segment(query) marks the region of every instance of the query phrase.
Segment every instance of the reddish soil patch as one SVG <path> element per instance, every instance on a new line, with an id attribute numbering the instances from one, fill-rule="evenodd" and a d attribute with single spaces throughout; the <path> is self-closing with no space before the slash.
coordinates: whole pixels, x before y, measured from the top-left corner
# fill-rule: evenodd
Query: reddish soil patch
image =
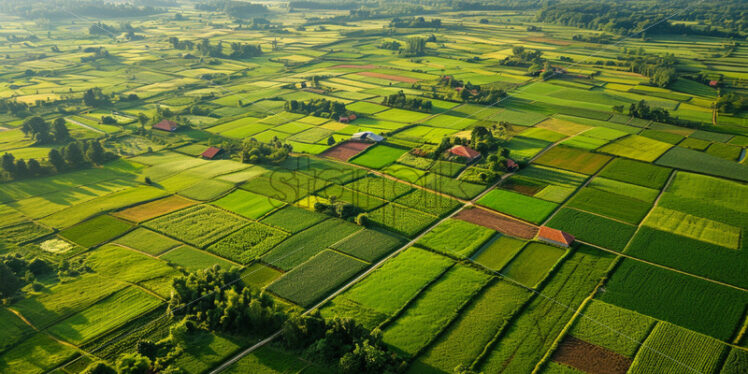
<path id="1" fill-rule="evenodd" d="M 371 64 L 363 65 L 346 64 L 342 64 L 340 65 L 336 65 L 331 68 L 350 68 L 354 69 L 358 68 L 365 69 L 372 69 L 376 68 L 376 66 Z"/>
<path id="2" fill-rule="evenodd" d="M 168 197 L 146 203 L 113 213 L 112 215 L 134 222 L 140 222 L 166 214 L 196 204 L 196 202 L 174 195 Z"/>
<path id="3" fill-rule="evenodd" d="M 485 209 L 479 208 L 464 209 L 456 215 L 455 218 L 476 224 L 498 231 L 504 234 L 520 238 L 529 239 L 535 238 L 538 228 L 520 221 L 494 213 Z"/>
<path id="4" fill-rule="evenodd" d="M 555 352 L 553 356 L 554 361 L 573 367 L 588 373 L 597 374 L 625 374 L 632 363 L 631 359 L 612 351 L 576 338 L 571 336 L 567 336 Z"/>
<path id="5" fill-rule="evenodd" d="M 373 143 L 355 142 L 350 141 L 343 143 L 339 144 L 327 150 L 320 155 L 334 158 L 344 161 L 346 161 L 373 145 Z"/>
<path id="6" fill-rule="evenodd" d="M 376 78 L 378 78 L 407 83 L 414 83 L 419 81 L 419 79 L 401 76 L 385 74 L 381 73 L 369 72 L 359 72 L 355 74 Z"/>
<path id="7" fill-rule="evenodd" d="M 514 191 L 525 195 L 532 196 L 541 191 L 545 186 L 532 185 L 523 183 L 521 181 L 513 180 L 509 178 L 502 187 L 505 189 Z"/>

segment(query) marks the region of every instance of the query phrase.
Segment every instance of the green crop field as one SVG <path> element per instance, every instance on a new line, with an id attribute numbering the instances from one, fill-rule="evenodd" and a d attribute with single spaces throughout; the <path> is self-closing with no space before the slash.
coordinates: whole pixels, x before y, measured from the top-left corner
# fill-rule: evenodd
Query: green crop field
<path id="1" fill-rule="evenodd" d="M 744 373 L 748 365 L 745 290 L 748 286 L 748 52 L 745 1 L 411 1 L 161 1 L 27 0 L 2 2 L 0 14 L 0 373 L 7 373 L 379 373 L 438 374 L 461 373 Z M 568 247 L 550 239 L 559 235 L 552 228 L 576 237 Z"/>

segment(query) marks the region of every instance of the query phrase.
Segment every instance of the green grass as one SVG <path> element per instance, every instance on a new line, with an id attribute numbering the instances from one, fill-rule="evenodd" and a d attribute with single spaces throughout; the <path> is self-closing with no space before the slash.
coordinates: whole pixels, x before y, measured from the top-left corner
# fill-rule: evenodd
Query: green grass
<path id="1" fill-rule="evenodd" d="M 298 232 L 305 229 L 326 219 L 327 216 L 307 210 L 292 206 L 287 206 L 262 219 L 262 223 L 277 227 L 292 233 Z"/>
<path id="2" fill-rule="evenodd" d="M 227 369 L 228 373 L 242 374 L 243 373 L 268 374 L 302 373 L 304 368 L 310 366 L 307 362 L 285 352 L 269 346 L 264 346 L 245 356 Z"/>
<path id="3" fill-rule="evenodd" d="M 657 206 L 653 209 L 643 224 L 647 226 L 679 235 L 732 249 L 740 249 L 742 231 L 740 227 L 736 227 L 728 224 L 674 210 L 669 209 Z"/>
<path id="4" fill-rule="evenodd" d="M 248 223 L 247 221 L 216 208 L 208 205 L 199 205 L 177 211 L 150 221 L 146 222 L 145 226 L 155 230 L 177 238 L 198 247 L 204 247 L 214 242 Z"/>
<path id="5" fill-rule="evenodd" d="M 511 237 L 500 235 L 496 235 L 493 239 L 486 243 L 483 247 L 474 257 L 474 261 L 494 271 L 499 271 L 524 247 L 527 242 L 523 240 L 516 239 Z"/>
<path id="6" fill-rule="evenodd" d="M 114 243 L 128 247 L 153 255 L 158 255 L 168 250 L 176 247 L 182 244 L 182 243 L 152 231 L 145 228 L 140 227 L 115 240 Z"/>
<path id="7" fill-rule="evenodd" d="M 682 140 L 684 136 L 676 134 L 670 132 L 655 130 L 651 130 L 647 129 L 649 130 L 645 130 L 640 134 L 645 137 L 646 137 L 663 142 L 671 144 L 676 144 Z"/>
<path id="8" fill-rule="evenodd" d="M 324 250 L 309 260 L 287 273 L 268 286 L 268 290 L 285 299 L 305 308 L 311 306 L 354 275 L 360 272 L 368 266 L 366 262 L 329 250 Z"/>
<path id="9" fill-rule="evenodd" d="M 186 245 L 184 245 L 167 252 L 159 258 L 169 261 L 168 262 L 184 268 L 188 271 L 202 270 L 217 265 L 224 269 L 229 269 L 236 265 L 219 257 L 199 250 Z"/>
<path id="10" fill-rule="evenodd" d="M 674 147 L 657 160 L 656 164 L 664 166 L 716 176 L 723 177 L 744 182 L 748 182 L 748 166 L 729 161 L 709 154 L 679 147 Z"/>
<path id="11" fill-rule="evenodd" d="M 700 139 L 694 138 L 687 138 L 677 145 L 681 147 L 700 151 L 704 151 L 712 144 L 708 141 Z"/>
<path id="12" fill-rule="evenodd" d="M 601 300 L 643 314 L 666 321 L 724 340 L 729 339 L 742 319 L 748 296 L 741 291 L 730 288 L 682 274 L 663 269 L 632 260 L 624 259 L 606 284 L 605 291 L 600 297 Z"/>
<path id="13" fill-rule="evenodd" d="M 503 147 L 510 150 L 510 158 L 519 161 L 530 159 L 539 153 L 551 143 L 547 141 L 538 139 L 527 138 L 519 136 L 515 136 Z"/>
<path id="14" fill-rule="evenodd" d="M 456 200 L 445 197 L 422 189 L 414 189 L 413 191 L 398 198 L 394 201 L 399 204 L 430 214 L 438 216 L 443 216 L 460 206 L 460 203 Z"/>
<path id="15" fill-rule="evenodd" d="M 373 262 L 401 246 L 404 242 L 402 239 L 391 234 L 381 231 L 368 229 L 362 230 L 330 247 L 368 262 Z"/>
<path id="16" fill-rule="evenodd" d="M 670 174 L 671 169 L 647 163 L 621 158 L 617 158 L 612 161 L 600 172 L 599 176 L 619 181 L 659 190 L 664 186 Z"/>
<path id="17" fill-rule="evenodd" d="M 235 187 L 232 184 L 213 179 L 209 179 L 200 182 L 179 192 L 180 195 L 196 200 L 203 201 L 207 201 L 212 200 L 226 193 Z"/>
<path id="18" fill-rule="evenodd" d="M 721 158 L 731 161 L 737 161 L 742 152 L 742 148 L 740 147 L 719 143 L 712 143 L 706 151 L 707 154 Z"/>
<path id="19" fill-rule="evenodd" d="M 426 347 L 447 324 L 458 315 L 458 311 L 488 282 L 490 276 L 461 265 L 456 265 L 437 281 L 418 296 L 398 318 L 383 331 L 382 339 L 385 343 L 394 347 L 407 356 L 413 356 Z"/>
<path id="20" fill-rule="evenodd" d="M 162 301 L 134 287 L 129 287 L 110 296 L 103 300 L 49 328 L 49 332 L 69 342 L 76 344 L 82 344 L 110 331 L 124 325 L 131 320 L 149 311 L 162 304 Z"/>
<path id="21" fill-rule="evenodd" d="M 479 204 L 504 213 L 520 218 L 533 223 L 540 223 L 548 217 L 556 208 L 558 204 L 499 189 L 494 189 L 487 194 L 478 201 Z"/>
<path id="22" fill-rule="evenodd" d="M 350 162 L 359 165 L 374 169 L 380 169 L 394 162 L 408 150 L 404 148 L 390 146 L 385 144 L 380 144 L 369 148 L 352 159 Z"/>
<path id="23" fill-rule="evenodd" d="M 716 340 L 669 323 L 658 323 L 645 342 L 645 346 L 635 358 L 629 370 L 631 374 L 648 373 L 681 373 L 685 370 L 703 373 L 715 373 L 719 368 L 724 354 L 728 346 Z"/>
<path id="24" fill-rule="evenodd" d="M 0 243 L 3 244 L 7 243 L 12 244 L 20 244 L 26 242 L 31 241 L 46 235 L 52 234 L 53 230 L 47 227 L 46 227 L 30 221 L 12 226 L 2 228 L 0 231 Z"/>
<path id="25" fill-rule="evenodd" d="M 337 219 L 329 219 L 289 238 L 268 252 L 262 257 L 263 261 L 283 270 L 287 271 L 309 259 L 326 248 L 345 238 L 361 229 L 360 227 Z"/>
<path id="26" fill-rule="evenodd" d="M 102 215 L 71 227 L 60 232 L 60 236 L 84 247 L 90 247 L 107 241 L 124 233 L 132 227 L 131 224 L 108 215 Z"/>
<path id="27" fill-rule="evenodd" d="M 100 247 L 90 253 L 86 264 L 94 271 L 104 275 L 109 278 L 120 280 L 133 283 L 140 283 L 146 281 L 178 275 L 178 272 L 164 261 L 138 252 L 120 247 L 115 245 L 108 244 Z"/>
<path id="28" fill-rule="evenodd" d="M 726 359 L 721 371 L 720 374 L 736 374 L 745 373 L 748 369 L 748 352 L 745 351 L 739 348 L 732 348 Z"/>
<path id="29" fill-rule="evenodd" d="M 437 174 L 430 173 L 415 182 L 416 184 L 441 193 L 463 199 L 472 199 L 486 189 L 486 186 L 462 181 L 454 179 Z"/>
<path id="30" fill-rule="evenodd" d="M 480 355 L 484 348 L 495 335 L 507 327 L 510 317 L 516 314 L 529 297 L 530 293 L 524 289 L 507 282 L 500 281 L 486 287 L 471 303 L 449 327 L 411 366 L 409 373 L 419 373 L 436 371 L 449 373 L 460 364 L 468 366 Z"/>
<path id="31" fill-rule="evenodd" d="M 531 288 L 535 288 L 546 276 L 553 267 L 561 258 L 567 252 L 563 249 L 536 242 L 529 242 L 522 250 L 519 254 L 515 256 L 507 266 L 502 270 L 502 274 L 511 280 Z"/>
<path id="32" fill-rule="evenodd" d="M 647 316 L 597 300 L 592 300 L 578 317 L 570 331 L 571 335 L 592 344 L 599 346 L 628 357 L 633 358 L 657 321 Z"/>
<path id="33" fill-rule="evenodd" d="M 575 194 L 571 200 L 565 206 L 574 208 L 620 220 L 632 224 L 638 224 L 644 217 L 650 209 L 651 204 L 634 198 L 594 188 L 583 188 Z"/>
<path id="34" fill-rule="evenodd" d="M 610 157 L 605 155 L 589 152 L 560 145 L 549 150 L 535 161 L 539 164 L 589 175 L 593 174 L 603 167 Z"/>
<path id="35" fill-rule="evenodd" d="M 387 200 L 393 200 L 400 196 L 405 194 L 412 190 L 411 186 L 382 177 L 368 175 L 345 185 L 347 188 Z"/>
<path id="36" fill-rule="evenodd" d="M 636 226 L 625 224 L 592 214 L 569 208 L 563 208 L 548 222 L 548 226 L 570 233 L 580 240 L 601 246 L 611 250 L 622 251 L 625 247 L 628 241 L 636 230 Z"/>
<path id="37" fill-rule="evenodd" d="M 460 258 L 467 258 L 495 234 L 495 231 L 469 222 L 455 219 L 449 219 L 434 228 L 419 240 L 417 244 L 436 251 Z"/>
<path id="38" fill-rule="evenodd" d="M 42 373 L 54 368 L 75 356 L 78 352 L 75 348 L 59 343 L 44 333 L 38 333 L 33 336 L 0 355 L 0 371 L 11 373 Z"/>
<path id="39" fill-rule="evenodd" d="M 499 342 L 487 347 L 487 353 L 475 371 L 487 373 L 524 373 L 531 372 L 547 350 L 551 348 L 555 339 L 565 326 L 583 300 L 588 296 L 605 273 L 613 260 L 613 256 L 589 247 L 580 247 L 562 264 L 551 280 L 541 290 L 544 297 L 534 297 L 507 328 Z"/>
<path id="40" fill-rule="evenodd" d="M 254 342 L 252 339 L 244 337 L 226 336 L 219 333 L 214 333 L 203 330 L 197 330 L 186 338 L 183 352 L 175 358 L 174 364 L 189 374 L 196 374 L 206 372 L 223 362 L 240 349 Z"/>
<path id="41" fill-rule="evenodd" d="M 390 203 L 369 213 L 368 219 L 375 224 L 390 230 L 404 235 L 408 237 L 413 237 L 417 234 L 425 229 L 432 224 L 437 221 L 437 217 L 430 215 L 402 206 L 398 204 Z"/>
<path id="42" fill-rule="evenodd" d="M 446 258 L 415 247 L 411 247 L 389 260 L 378 269 L 336 298 L 321 311 L 323 316 L 335 316 L 355 318 L 368 328 L 374 328 L 405 305 L 412 298 L 447 269 L 453 262 Z M 418 268 L 417 272 L 412 270 Z"/>
<path id="43" fill-rule="evenodd" d="M 285 232 L 261 223 L 251 222 L 250 224 L 232 233 L 205 249 L 212 253 L 239 263 L 246 264 L 258 258 L 280 243 L 290 235 Z"/>
<path id="44" fill-rule="evenodd" d="M 258 288 L 263 288 L 280 277 L 283 273 L 273 268 L 257 262 L 244 269 L 242 273 L 242 279 L 245 283 Z"/>
<path id="45" fill-rule="evenodd" d="M 636 185 L 611 179 L 600 177 L 595 177 L 588 185 L 588 187 L 607 192 L 628 197 L 634 199 L 649 203 L 653 203 L 660 191 L 650 188 Z"/>
<path id="46" fill-rule="evenodd" d="M 16 345 L 31 335 L 34 331 L 30 326 L 25 323 L 17 316 L 3 307 L 0 311 L 0 351 L 3 351 Z"/>
<path id="47" fill-rule="evenodd" d="M 672 144 L 662 142 L 646 137 L 635 135 L 630 135 L 626 137 L 615 141 L 599 149 L 598 151 L 614 155 L 642 161 L 649 162 L 653 162 L 665 152 L 672 147 Z"/>
<path id="48" fill-rule="evenodd" d="M 533 127 L 535 128 L 530 128 L 518 134 L 524 137 L 542 140 L 553 143 L 565 138 L 567 136 L 563 134 L 557 132 L 542 128 L 537 128 Z"/>

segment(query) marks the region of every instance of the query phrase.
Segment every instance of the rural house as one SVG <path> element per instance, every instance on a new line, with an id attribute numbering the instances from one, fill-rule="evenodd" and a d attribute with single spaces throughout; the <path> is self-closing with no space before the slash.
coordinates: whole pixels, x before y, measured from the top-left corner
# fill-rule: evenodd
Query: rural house
<path id="1" fill-rule="evenodd" d="M 565 232 L 545 226 L 541 226 L 538 232 L 537 237 L 538 240 L 554 245 L 566 248 L 569 248 L 575 240 L 574 236 Z"/>
<path id="2" fill-rule="evenodd" d="M 465 159 L 469 162 L 474 161 L 481 157 L 481 154 L 477 151 L 465 146 L 460 145 L 456 145 L 450 148 L 448 152 L 454 156 L 461 157 Z"/>
<path id="3" fill-rule="evenodd" d="M 365 142 L 367 141 L 372 142 L 379 142 L 384 140 L 384 137 L 381 136 L 370 131 L 366 131 L 362 132 L 355 133 L 351 136 L 351 140 L 354 141 Z"/>
<path id="4" fill-rule="evenodd" d="M 152 128 L 164 131 L 172 132 L 176 130 L 178 126 L 176 122 L 169 120 L 165 119 L 153 125 Z"/>
<path id="5" fill-rule="evenodd" d="M 200 156 L 204 159 L 213 159 L 220 155 L 223 151 L 221 148 L 211 146 L 211 147 L 207 148 Z"/>

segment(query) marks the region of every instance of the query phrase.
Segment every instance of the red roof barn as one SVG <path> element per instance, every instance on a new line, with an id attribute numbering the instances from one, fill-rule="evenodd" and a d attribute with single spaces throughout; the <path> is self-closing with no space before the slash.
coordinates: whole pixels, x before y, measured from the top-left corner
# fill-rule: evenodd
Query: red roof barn
<path id="1" fill-rule="evenodd" d="M 555 245 L 568 248 L 575 240 L 574 236 L 565 232 L 545 226 L 541 226 L 538 232 L 537 236 L 538 240 L 544 241 L 544 242 Z"/>
<path id="2" fill-rule="evenodd" d="M 176 130 L 178 127 L 177 123 L 173 121 L 164 119 L 156 124 L 153 125 L 152 128 L 164 131 L 172 132 Z"/>
<path id="3" fill-rule="evenodd" d="M 513 170 L 518 168 L 519 166 L 514 160 L 510 159 L 506 159 L 507 168 L 510 170 Z"/>
<path id="4" fill-rule="evenodd" d="M 211 146 L 211 147 L 207 148 L 201 155 L 202 158 L 207 159 L 212 159 L 219 155 L 222 151 L 222 149 L 221 148 Z"/>
<path id="5" fill-rule="evenodd" d="M 719 82 L 716 80 L 712 80 L 709 82 L 709 86 L 714 87 L 718 86 Z"/>
<path id="6" fill-rule="evenodd" d="M 475 160 L 481 157 L 480 153 L 468 147 L 460 145 L 456 145 L 449 149 L 449 153 L 456 156 L 465 158 L 469 161 Z"/>

